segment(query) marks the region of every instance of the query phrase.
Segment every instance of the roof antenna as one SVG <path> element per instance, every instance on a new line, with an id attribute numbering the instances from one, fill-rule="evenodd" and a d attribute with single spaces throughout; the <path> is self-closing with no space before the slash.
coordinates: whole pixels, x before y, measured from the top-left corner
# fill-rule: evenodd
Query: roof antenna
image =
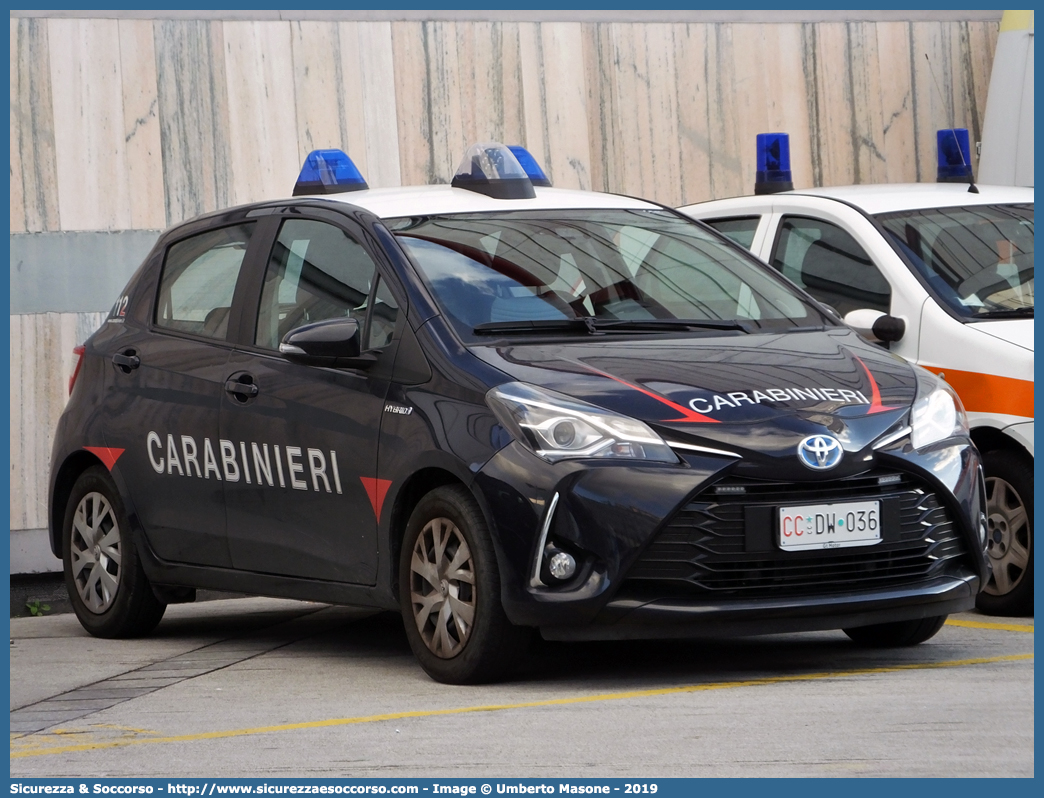
<path id="1" fill-rule="evenodd" d="M 973 172 L 969 163 L 964 160 L 964 152 L 960 145 L 955 127 L 955 121 L 951 112 L 951 125 L 950 132 L 953 137 L 957 150 L 961 156 L 962 166 L 967 167 L 968 173 L 968 192 L 977 194 L 980 193 L 974 182 Z M 938 95 L 941 101 L 944 99 L 927 52 L 925 56 Z"/>

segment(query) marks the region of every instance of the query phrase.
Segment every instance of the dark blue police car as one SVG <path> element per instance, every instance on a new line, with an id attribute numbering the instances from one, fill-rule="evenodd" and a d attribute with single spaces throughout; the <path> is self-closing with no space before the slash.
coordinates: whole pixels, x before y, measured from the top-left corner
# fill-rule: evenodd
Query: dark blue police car
<path id="1" fill-rule="evenodd" d="M 452 185 L 371 190 L 342 152 L 312 153 L 291 198 L 208 213 L 165 232 L 118 300 L 105 324 L 84 345 L 53 449 L 49 510 L 52 550 L 62 558 L 75 611 L 86 630 L 103 638 L 148 634 L 170 604 L 191 600 L 197 587 L 401 610 L 413 652 L 433 679 L 459 683 L 498 679 L 517 661 L 533 631 L 558 640 L 749 634 L 839 628 L 864 645 L 912 645 L 933 636 L 950 612 L 970 609 L 987 577 L 983 480 L 960 401 L 944 382 L 862 339 L 809 296 L 713 231 L 657 204 L 619 196 L 553 189 L 526 152 L 486 143 L 469 150 Z"/>

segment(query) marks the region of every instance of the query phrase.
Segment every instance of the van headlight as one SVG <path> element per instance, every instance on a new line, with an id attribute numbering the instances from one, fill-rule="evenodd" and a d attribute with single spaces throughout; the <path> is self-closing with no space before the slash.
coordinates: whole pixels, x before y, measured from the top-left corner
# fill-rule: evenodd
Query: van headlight
<path id="1" fill-rule="evenodd" d="M 518 382 L 512 382 L 491 389 L 486 395 L 486 401 L 506 429 L 543 459 L 553 462 L 573 458 L 618 458 L 675 463 L 679 460 L 667 444 L 643 422 L 549 390 Z"/>
<path id="2" fill-rule="evenodd" d="M 917 381 L 917 393 L 911 409 L 911 441 L 914 448 L 919 449 L 941 440 L 956 436 L 968 436 L 969 427 L 966 414 L 962 404 L 955 391 L 945 382 L 926 370 L 915 366 Z"/>

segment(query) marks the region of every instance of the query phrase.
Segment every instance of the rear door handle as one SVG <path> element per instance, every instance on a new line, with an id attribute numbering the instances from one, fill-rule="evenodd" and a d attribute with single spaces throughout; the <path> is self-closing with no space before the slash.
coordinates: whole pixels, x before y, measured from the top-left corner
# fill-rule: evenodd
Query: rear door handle
<path id="1" fill-rule="evenodd" d="M 243 382 L 238 379 L 229 378 L 224 385 L 226 392 L 238 397 L 256 397 L 259 392 L 258 386 L 253 383 Z"/>
<path id="2" fill-rule="evenodd" d="M 136 369 L 140 366 L 140 358 L 132 352 L 135 350 L 127 350 L 126 353 L 117 353 L 112 356 L 112 363 L 125 373 L 129 373 L 131 370 Z"/>

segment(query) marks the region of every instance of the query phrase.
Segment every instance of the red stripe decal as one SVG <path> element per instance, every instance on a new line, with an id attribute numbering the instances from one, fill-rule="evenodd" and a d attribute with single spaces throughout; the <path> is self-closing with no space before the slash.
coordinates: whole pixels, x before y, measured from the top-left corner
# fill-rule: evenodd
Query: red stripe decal
<path id="1" fill-rule="evenodd" d="M 853 355 L 862 367 L 866 373 L 870 383 L 872 393 L 870 406 L 867 412 L 868 415 L 898 409 L 898 407 L 889 407 L 882 404 L 879 388 L 869 369 L 859 357 Z"/>
<path id="2" fill-rule="evenodd" d="M 379 524 L 383 502 L 393 481 L 388 480 L 373 478 L 359 477 L 366 491 Z"/>
<path id="3" fill-rule="evenodd" d="M 695 423 L 720 423 L 719 420 L 711 418 L 696 412 L 690 408 L 679 405 L 660 395 L 638 385 L 625 381 L 610 374 L 598 370 L 585 364 L 581 364 L 587 369 L 602 376 L 634 389 L 681 413 L 683 417 L 659 420 L 664 423 L 688 422 Z"/>
<path id="4" fill-rule="evenodd" d="M 119 448 L 93 447 L 83 447 L 86 451 L 90 452 L 99 458 L 111 472 L 113 467 L 118 459 L 126 449 Z"/>

